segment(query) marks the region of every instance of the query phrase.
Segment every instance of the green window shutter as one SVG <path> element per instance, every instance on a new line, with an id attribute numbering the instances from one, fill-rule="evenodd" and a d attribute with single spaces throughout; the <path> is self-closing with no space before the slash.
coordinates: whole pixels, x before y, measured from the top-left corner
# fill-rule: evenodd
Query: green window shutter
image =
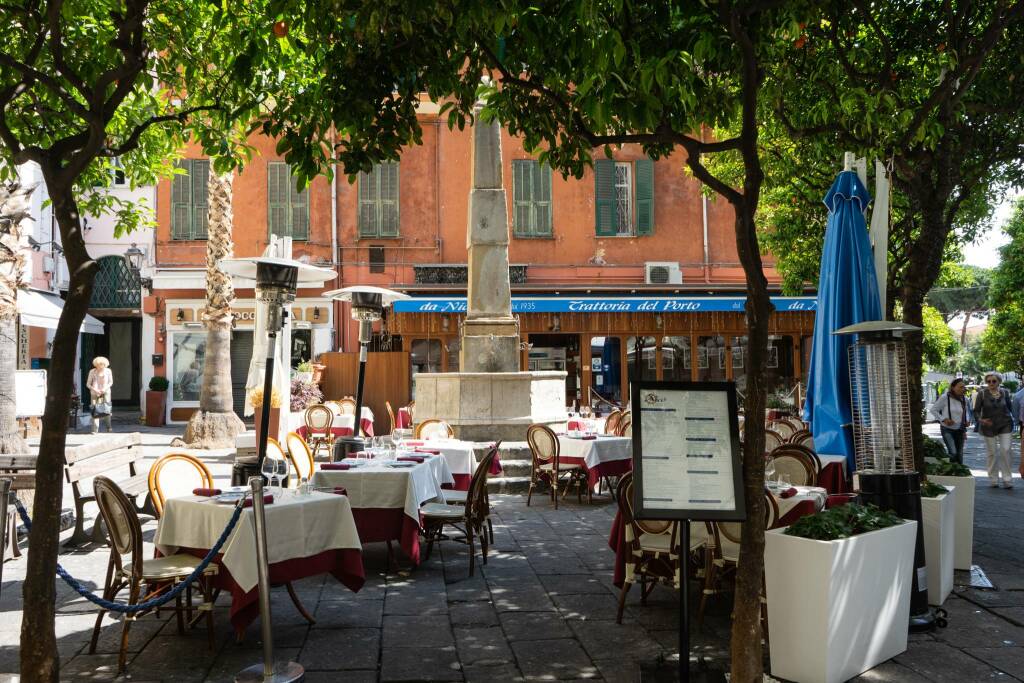
<path id="1" fill-rule="evenodd" d="M 287 221 L 287 212 L 288 182 L 287 165 L 280 162 L 270 162 L 267 167 L 268 187 L 268 227 L 269 235 L 281 237 L 289 236 Z"/>
<path id="2" fill-rule="evenodd" d="M 305 241 L 309 239 L 309 222 L 308 185 L 299 191 L 294 177 L 290 175 L 290 167 L 287 180 L 289 192 L 289 203 L 291 223 L 291 237 L 295 240 Z"/>
<path id="3" fill-rule="evenodd" d="M 377 165 L 376 172 L 379 179 L 379 225 L 381 237 L 398 237 L 400 225 L 399 200 L 399 164 L 392 162 Z"/>
<path id="4" fill-rule="evenodd" d="M 602 159 L 594 161 L 595 188 L 595 227 L 597 236 L 614 236 L 618 234 L 616 219 L 615 189 L 614 185 L 615 173 L 614 161 L 610 159 Z"/>
<path id="5" fill-rule="evenodd" d="M 377 217 L 377 176 L 375 172 L 368 173 L 360 172 L 358 182 L 358 229 L 360 237 L 374 237 L 378 236 Z"/>
<path id="6" fill-rule="evenodd" d="M 552 172 L 548 165 L 533 162 L 532 166 L 533 176 L 532 189 L 533 187 L 534 234 L 542 236 L 550 236 L 552 232 L 551 188 Z"/>
<path id="7" fill-rule="evenodd" d="M 636 186 L 636 235 L 652 235 L 654 227 L 654 220 L 653 211 L 654 205 L 653 192 L 654 176 L 652 159 L 640 159 L 635 162 Z"/>
<path id="8" fill-rule="evenodd" d="M 208 229 L 208 194 L 209 160 L 192 160 L 192 171 L 191 175 L 192 181 L 192 228 L 190 238 L 194 240 L 202 240 L 207 239 Z"/>
<path id="9" fill-rule="evenodd" d="M 175 163 L 177 168 L 185 170 L 186 174 L 176 174 L 172 177 L 171 186 L 171 240 L 185 240 L 190 239 L 191 231 L 191 180 L 188 174 L 191 168 L 190 160 L 179 160 Z"/>
<path id="10" fill-rule="evenodd" d="M 532 182 L 532 174 L 530 170 L 531 160 L 514 160 L 512 165 L 513 175 L 513 230 L 516 235 L 527 236 L 532 234 L 530 201 L 532 196 L 531 186 Z"/>

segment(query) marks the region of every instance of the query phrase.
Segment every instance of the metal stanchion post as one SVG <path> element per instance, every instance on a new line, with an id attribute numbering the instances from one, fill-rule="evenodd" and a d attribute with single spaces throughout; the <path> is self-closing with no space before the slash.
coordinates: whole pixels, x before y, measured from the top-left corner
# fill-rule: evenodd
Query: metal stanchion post
<path id="1" fill-rule="evenodd" d="M 262 477 L 254 476 L 249 481 L 253 497 L 253 516 L 255 531 L 261 632 L 263 643 L 263 663 L 248 667 L 235 676 L 235 683 L 290 683 L 304 680 L 304 668 L 296 662 L 274 662 L 270 596 L 268 554 Z"/>

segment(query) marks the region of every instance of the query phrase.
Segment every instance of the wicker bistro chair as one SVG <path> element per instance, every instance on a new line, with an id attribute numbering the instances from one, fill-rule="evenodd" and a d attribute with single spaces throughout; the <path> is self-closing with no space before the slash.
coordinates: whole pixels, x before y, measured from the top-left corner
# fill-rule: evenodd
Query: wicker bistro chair
<path id="1" fill-rule="evenodd" d="M 323 405 L 327 407 L 332 413 L 332 415 L 339 416 L 344 414 L 344 410 L 340 402 L 332 400 L 323 401 Z"/>
<path id="2" fill-rule="evenodd" d="M 765 445 L 764 450 L 765 454 L 769 454 L 777 448 L 785 443 L 785 439 L 777 432 L 770 428 L 765 428 Z"/>
<path id="3" fill-rule="evenodd" d="M 704 585 L 698 612 L 698 626 L 702 625 L 706 604 L 710 596 L 721 592 L 719 585 L 725 574 L 735 571 L 738 565 L 741 535 L 741 522 L 706 522 L 708 550 L 705 555 Z M 765 529 L 771 529 L 778 523 L 779 509 L 776 500 L 766 490 L 765 495 Z M 767 626 L 767 609 L 762 587 L 761 605 L 763 626 Z M 763 628 L 762 632 L 767 635 L 767 628 Z"/>
<path id="4" fill-rule="evenodd" d="M 182 453 L 172 453 L 163 456 L 156 461 L 151 468 L 148 477 L 149 493 L 157 518 L 161 517 L 165 501 L 169 498 L 190 494 L 194 488 L 213 488 L 213 477 L 206 465 L 193 455 Z"/>
<path id="5" fill-rule="evenodd" d="M 137 604 L 149 600 L 168 590 L 187 578 L 201 562 L 200 558 L 181 553 L 153 559 L 144 559 L 141 524 L 134 505 L 114 482 L 103 476 L 96 476 L 93 483 L 99 513 L 107 530 L 111 549 L 103 592 L 103 599 L 112 600 L 125 588 L 129 590 L 128 604 Z M 207 624 L 209 649 L 214 649 L 213 606 L 208 578 L 217 573 L 217 566 L 211 563 L 196 582 L 204 601 L 198 608 L 201 617 L 205 613 Z M 118 659 L 118 672 L 125 669 L 129 632 L 132 624 L 141 613 L 123 618 L 121 640 Z M 187 588 L 186 606 L 182 604 L 181 595 L 176 599 L 175 608 L 179 634 L 185 633 L 185 615 L 192 621 L 191 586 Z M 105 610 L 99 609 L 90 643 L 89 654 L 95 654 Z"/>
<path id="6" fill-rule="evenodd" d="M 394 434 L 396 430 L 397 426 L 397 422 L 395 413 L 389 401 L 385 400 L 385 405 L 389 420 L 389 433 Z"/>
<path id="7" fill-rule="evenodd" d="M 323 446 L 329 458 L 332 451 L 333 441 L 332 425 L 335 413 L 329 406 L 323 404 L 311 406 L 305 411 L 303 419 L 307 430 L 307 439 L 312 448 L 314 459 L 322 446 Z"/>
<path id="8" fill-rule="evenodd" d="M 314 458 L 309 446 L 298 433 L 291 432 L 286 435 L 287 454 L 292 466 L 292 470 L 297 481 L 301 482 L 303 478 L 308 481 L 312 479 L 314 468 Z"/>
<path id="9" fill-rule="evenodd" d="M 770 428 L 778 434 L 782 439 L 784 443 L 788 442 L 793 434 L 798 430 L 787 420 L 780 420 L 772 423 Z"/>
<path id="10" fill-rule="evenodd" d="M 659 581 L 667 583 L 678 589 L 680 585 L 682 556 L 679 545 L 681 541 L 678 522 L 661 520 L 637 520 L 633 514 L 633 473 L 623 474 L 619 481 L 616 496 L 618 502 L 620 521 L 625 526 L 625 540 L 628 547 L 628 554 L 625 567 L 625 578 L 619 598 L 616 622 L 621 624 L 626 597 L 633 583 L 639 581 L 641 589 L 641 604 L 646 604 L 646 599 Z M 705 539 L 691 539 L 689 551 L 694 552 L 705 544 Z"/>
<path id="11" fill-rule="evenodd" d="M 354 415 L 355 413 L 356 403 L 354 397 L 343 397 L 338 403 L 341 409 L 341 414 L 348 415 Z"/>
<path id="12" fill-rule="evenodd" d="M 494 444 L 474 471 L 464 506 L 459 506 L 443 503 L 426 503 L 420 507 L 427 543 L 426 558 L 430 557 L 435 540 L 440 540 L 444 526 L 451 525 L 463 532 L 465 541 L 469 547 L 469 576 L 473 577 L 475 570 L 475 552 L 474 537 L 479 538 L 481 547 L 483 564 L 487 564 L 489 541 L 488 532 L 490 520 L 489 513 L 489 499 L 487 495 L 487 477 L 491 464 L 498 452 L 498 444 Z"/>
<path id="13" fill-rule="evenodd" d="M 564 482 L 563 496 L 573 483 L 577 483 L 578 501 L 582 503 L 582 489 L 587 488 L 588 500 L 592 501 L 592 493 L 587 483 L 587 477 L 582 467 L 575 464 L 563 464 L 559 462 L 560 444 L 556 435 L 548 426 L 535 424 L 528 427 L 527 440 L 532 455 L 531 479 L 528 492 L 527 506 L 531 503 L 533 489 L 541 479 L 547 480 L 550 486 L 550 492 L 556 511 L 558 507 L 558 491 L 560 482 Z"/>
<path id="14" fill-rule="evenodd" d="M 415 438 L 420 439 L 443 438 L 454 438 L 454 431 L 448 423 L 438 419 L 429 419 L 417 424 L 415 431 Z"/>
<path id="15" fill-rule="evenodd" d="M 804 447 L 813 452 L 814 450 L 814 442 L 813 437 L 810 431 L 805 428 L 794 433 L 790 438 L 788 443 L 794 445 L 799 445 Z"/>
<path id="16" fill-rule="evenodd" d="M 622 411 L 615 407 L 611 412 L 606 419 L 604 427 L 604 433 L 613 435 L 617 434 L 617 430 L 622 417 Z"/>
<path id="17" fill-rule="evenodd" d="M 798 486 L 816 486 L 821 467 L 820 461 L 815 454 L 804 447 L 793 444 L 785 444 L 772 451 L 769 456 L 775 467 L 776 474 L 782 474 L 787 475 L 791 484 Z"/>

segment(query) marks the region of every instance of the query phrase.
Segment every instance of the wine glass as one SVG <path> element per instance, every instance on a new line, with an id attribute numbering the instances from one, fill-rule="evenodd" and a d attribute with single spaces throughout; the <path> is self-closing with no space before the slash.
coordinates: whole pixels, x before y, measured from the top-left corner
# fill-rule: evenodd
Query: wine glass
<path id="1" fill-rule="evenodd" d="M 265 485 L 268 487 L 272 486 L 273 482 L 276 477 L 276 473 L 277 467 L 273 458 L 269 457 L 265 457 L 261 466 L 261 473 L 265 480 Z"/>
<path id="2" fill-rule="evenodd" d="M 278 485 L 278 493 L 282 496 L 289 479 L 290 465 L 286 458 L 275 459 L 275 474 L 277 475 Z"/>
<path id="3" fill-rule="evenodd" d="M 775 473 L 775 466 L 774 459 L 767 457 L 765 464 L 765 476 L 766 482 L 774 483 Z"/>

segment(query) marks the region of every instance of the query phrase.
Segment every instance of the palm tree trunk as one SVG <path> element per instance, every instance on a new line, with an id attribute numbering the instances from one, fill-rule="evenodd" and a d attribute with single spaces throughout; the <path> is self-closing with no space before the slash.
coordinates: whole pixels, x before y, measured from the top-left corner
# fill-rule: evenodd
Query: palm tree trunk
<path id="1" fill-rule="evenodd" d="M 28 200 L 34 188 L 24 188 L 17 181 L 0 185 L 0 454 L 28 454 L 28 446 L 18 432 L 16 413 L 15 375 L 17 368 L 17 290 L 22 279 L 24 259 L 21 249 L 22 222 L 29 217 Z"/>
<path id="2" fill-rule="evenodd" d="M 209 204 L 209 220 L 207 250 L 207 293 L 204 314 L 207 336 L 199 410 L 189 419 L 184 438 L 179 444 L 195 448 L 233 448 L 235 435 L 245 430 L 244 422 L 234 413 L 231 380 L 230 343 L 233 316 L 231 306 L 235 298 L 231 277 L 220 269 L 220 261 L 233 255 L 232 226 L 232 173 L 221 175 L 211 173 L 208 184 Z"/>

